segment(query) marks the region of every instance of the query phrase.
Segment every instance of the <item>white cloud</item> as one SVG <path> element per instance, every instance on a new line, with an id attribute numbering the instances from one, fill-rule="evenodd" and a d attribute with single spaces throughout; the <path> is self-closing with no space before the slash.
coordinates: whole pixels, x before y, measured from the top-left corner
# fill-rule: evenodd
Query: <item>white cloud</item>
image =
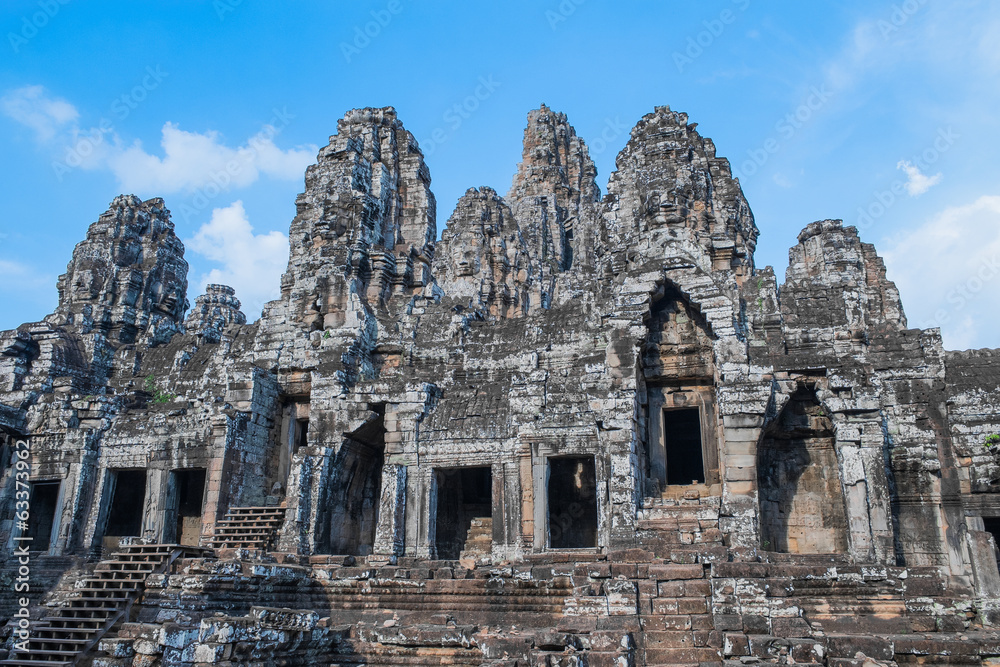
<path id="1" fill-rule="evenodd" d="M 57 133 L 78 120 L 79 114 L 76 108 L 65 100 L 48 96 L 43 86 L 35 85 L 18 88 L 10 91 L 0 99 L 0 107 L 5 115 L 34 130 L 39 141 L 47 142 L 53 139 Z"/>
<path id="2" fill-rule="evenodd" d="M 198 133 L 181 130 L 177 125 L 168 122 L 163 126 L 161 143 L 163 157 L 146 152 L 138 142 L 110 157 L 108 163 L 126 191 L 157 193 L 191 192 L 213 182 L 224 190 L 234 187 L 244 187 L 258 180 L 261 174 L 280 179 L 300 178 L 307 166 L 313 162 L 317 147 L 282 150 L 272 141 L 278 130 L 268 124 L 241 146 L 234 148 L 225 145 L 217 132 Z"/>
<path id="3" fill-rule="evenodd" d="M 983 196 L 971 204 L 944 209 L 909 234 L 892 239 L 882 252 L 887 265 L 889 278 L 895 281 L 900 290 L 911 325 L 923 328 L 940 327 L 947 349 L 961 349 L 973 346 L 986 347 L 1000 347 L 1000 196 Z"/>
<path id="4" fill-rule="evenodd" d="M 222 191 L 245 187 L 265 176 L 276 179 L 289 180 L 301 178 L 306 167 L 314 161 L 318 147 L 310 145 L 282 150 L 273 141 L 282 129 L 272 124 L 263 125 L 260 131 L 240 145 L 233 147 L 226 145 L 218 131 L 189 132 L 168 121 L 161 129 L 162 156 L 145 150 L 138 140 L 127 147 L 108 118 L 102 118 L 95 127 L 81 128 L 78 111 L 72 104 L 49 94 L 43 86 L 35 85 L 12 90 L 0 100 L 0 111 L 17 122 L 32 129 L 44 149 L 54 153 L 53 168 L 60 179 L 75 168 L 92 169 L 108 169 L 118 178 L 120 190 L 145 196 L 166 195 L 181 192 L 190 193 L 213 183 Z M 287 122 L 289 114 L 276 112 L 272 122 Z"/>
<path id="5" fill-rule="evenodd" d="M 214 209 L 210 221 L 202 225 L 192 238 L 184 241 L 188 248 L 210 260 L 223 265 L 202 275 L 200 285 L 202 294 L 207 283 L 221 283 L 233 287 L 242 303 L 242 309 L 250 321 L 257 319 L 265 302 L 277 298 L 280 293 L 280 277 L 287 266 L 289 249 L 287 236 L 277 231 L 273 231 L 266 234 L 255 234 L 246 214 L 242 201 L 237 200 L 228 207 Z"/>
<path id="6" fill-rule="evenodd" d="M 907 175 L 908 179 L 905 186 L 910 196 L 915 197 L 927 192 L 932 187 L 940 182 L 942 178 L 942 174 L 938 173 L 932 176 L 927 176 L 921 172 L 920 168 L 905 160 L 902 160 L 897 163 L 897 169 L 903 170 Z"/>

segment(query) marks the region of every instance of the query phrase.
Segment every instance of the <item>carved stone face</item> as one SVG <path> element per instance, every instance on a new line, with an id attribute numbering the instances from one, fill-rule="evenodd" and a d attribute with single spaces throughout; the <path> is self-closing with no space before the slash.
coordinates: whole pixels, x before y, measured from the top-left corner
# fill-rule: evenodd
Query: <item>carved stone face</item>
<path id="1" fill-rule="evenodd" d="M 470 276 L 474 274 L 475 254 L 473 251 L 466 251 L 458 261 L 456 267 L 457 271 L 456 272 L 457 276 Z"/>
<path id="2" fill-rule="evenodd" d="M 150 292 L 153 308 L 162 312 L 173 315 L 177 308 L 179 302 L 180 296 L 176 288 L 168 288 L 161 281 L 156 281 L 151 285 Z"/>
<path id="3" fill-rule="evenodd" d="M 75 301 L 92 301 L 97 297 L 101 290 L 103 283 L 101 275 L 97 272 L 90 270 L 79 270 L 74 276 L 71 289 L 71 298 Z"/>

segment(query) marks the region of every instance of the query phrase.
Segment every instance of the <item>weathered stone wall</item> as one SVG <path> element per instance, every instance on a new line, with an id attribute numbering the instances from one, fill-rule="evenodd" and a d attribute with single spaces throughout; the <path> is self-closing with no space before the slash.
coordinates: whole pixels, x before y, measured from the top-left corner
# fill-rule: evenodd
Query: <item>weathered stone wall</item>
<path id="1" fill-rule="evenodd" d="M 587 147 L 563 115 L 544 107 L 529 114 L 522 160 L 506 198 L 487 186 L 466 191 L 436 242 L 436 206 L 421 149 L 391 108 L 350 111 L 308 171 L 290 230 L 290 254 L 279 297 L 250 325 L 232 288 L 211 284 L 188 315 L 186 264 L 163 201 L 120 196 L 87 232 L 59 283 L 60 306 L 45 320 L 0 333 L 0 425 L 7 445 L 23 436 L 31 441 L 31 481 L 60 483 L 50 554 L 94 554 L 101 550 L 119 473 L 143 471 L 140 536 L 153 540 L 177 539 L 179 476 L 205 473 L 199 541 L 209 545 L 215 525 L 230 507 L 271 504 L 286 508 L 277 543 L 282 568 L 245 572 L 245 564 L 208 561 L 147 596 L 146 609 L 174 610 L 141 622 L 177 622 L 183 627 L 154 639 L 152 626 L 134 625 L 106 647 L 110 661 L 254 661 L 278 641 L 304 659 L 335 660 L 340 651 L 449 651 L 484 664 L 507 653 L 541 661 L 580 652 L 592 664 L 668 664 L 738 660 L 851 661 L 855 653 L 887 662 L 924 651 L 874 633 L 973 632 L 995 621 L 1000 594 L 992 531 L 1000 532 L 996 458 L 986 438 L 1000 431 L 1000 374 L 994 351 L 944 352 L 939 331 L 908 329 L 899 296 L 874 249 L 836 219 L 810 223 L 798 237 L 784 281 L 753 263 L 757 224 L 728 163 L 682 114 L 660 106 L 635 126 L 602 199 Z M 320 623 L 345 590 L 388 578 L 382 610 L 404 609 L 393 587 L 426 591 L 429 606 L 449 604 L 448 591 L 461 591 L 476 629 L 442 619 L 408 631 L 351 617 Z M 499 619 L 474 601 L 498 594 L 492 585 L 516 592 L 505 614 L 527 613 L 522 597 L 544 589 L 546 616 L 525 616 L 533 637 L 514 652 L 515 632 L 482 630 Z M 453 561 L 439 562 L 438 517 L 453 511 L 441 524 L 489 546 Z M 491 502 L 463 508 L 447 486 L 459 468 L 476 468 Z M 8 468 L 0 479 L 0 541 L 14 543 L 14 478 Z M 274 606 L 302 609 L 303 628 L 271 627 Z M 578 531 L 583 553 L 557 548 L 565 531 Z M 860 632 L 844 620 L 853 614 L 874 621 Z M 993 655 L 984 638 L 969 660 Z M 358 558 L 357 571 L 323 565 Z M 261 586 L 262 577 L 290 581 L 287 588 Z M 231 582 L 256 582 L 243 594 Z"/>

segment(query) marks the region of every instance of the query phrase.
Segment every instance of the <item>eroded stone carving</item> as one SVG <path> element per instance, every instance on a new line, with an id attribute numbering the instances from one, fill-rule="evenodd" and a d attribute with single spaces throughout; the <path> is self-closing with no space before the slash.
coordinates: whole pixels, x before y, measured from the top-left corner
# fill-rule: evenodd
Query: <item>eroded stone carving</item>
<path id="1" fill-rule="evenodd" d="M 0 334 L 0 425 L 4 458 L 20 438 L 29 441 L 38 516 L 30 528 L 52 555 L 97 558 L 122 538 L 223 546 L 146 580 L 142 617 L 100 645 L 109 664 L 275 661 L 277 641 L 293 659 L 331 664 L 437 656 L 459 665 L 764 663 L 892 664 L 934 657 L 980 665 L 997 658 L 1000 589 L 993 534 L 999 534 L 1000 364 L 994 350 L 945 352 L 938 330 L 908 329 L 899 296 L 874 248 L 836 219 L 810 223 L 798 237 L 784 282 L 754 264 L 757 224 L 728 163 L 682 114 L 660 106 L 635 125 L 602 200 L 587 147 L 563 115 L 545 107 L 529 112 L 522 161 L 506 198 L 486 186 L 466 191 L 437 242 L 436 207 L 423 154 L 392 108 L 351 110 L 308 170 L 290 229 L 290 253 L 279 296 L 249 325 L 232 288 L 211 284 L 188 315 L 186 263 L 163 200 L 118 196 L 74 251 L 52 316 Z M 0 540 L 14 544 L 16 478 L 0 466 Z"/>

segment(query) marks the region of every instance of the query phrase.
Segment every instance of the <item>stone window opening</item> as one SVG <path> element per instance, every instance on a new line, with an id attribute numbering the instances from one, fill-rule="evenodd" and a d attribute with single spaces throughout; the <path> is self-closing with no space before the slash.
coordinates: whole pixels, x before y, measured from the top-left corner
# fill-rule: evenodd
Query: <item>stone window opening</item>
<path id="1" fill-rule="evenodd" d="M 649 495 L 686 493 L 691 490 L 679 487 L 699 486 L 698 494 L 711 494 L 719 491 L 720 474 L 718 442 L 721 436 L 715 403 L 716 376 L 714 343 L 715 337 L 707 320 L 696 305 L 689 300 L 673 282 L 666 281 L 652 293 L 647 322 L 648 331 L 640 353 L 644 385 L 638 399 L 643 403 L 640 417 L 646 422 L 642 430 L 644 462 L 644 492 Z"/>
<path id="2" fill-rule="evenodd" d="M 30 510 L 27 529 L 25 536 L 32 540 L 27 544 L 30 551 L 48 551 L 55 531 L 59 497 L 60 481 L 39 481 L 30 483 L 30 490 L 29 503 Z"/>
<path id="3" fill-rule="evenodd" d="M 444 468 L 435 470 L 436 499 L 434 517 L 434 545 L 437 559 L 454 560 L 490 555 L 492 549 L 493 502 L 492 495 L 492 470 L 488 465 L 478 467 Z"/>
<path id="4" fill-rule="evenodd" d="M 197 546 L 200 542 L 206 477 L 206 468 L 171 470 L 168 486 L 166 529 L 165 542 L 193 546 Z"/>
<path id="5" fill-rule="evenodd" d="M 662 419 L 663 437 L 666 459 L 667 485 L 682 485 L 705 484 L 707 479 L 701 424 L 701 412 L 698 407 L 690 408 L 667 408 L 662 411 Z"/>
<path id="6" fill-rule="evenodd" d="M 548 462 L 547 489 L 548 513 L 548 542 L 551 549 L 583 549 L 596 548 L 598 533 L 596 472 L 594 456 L 550 458 Z"/>

